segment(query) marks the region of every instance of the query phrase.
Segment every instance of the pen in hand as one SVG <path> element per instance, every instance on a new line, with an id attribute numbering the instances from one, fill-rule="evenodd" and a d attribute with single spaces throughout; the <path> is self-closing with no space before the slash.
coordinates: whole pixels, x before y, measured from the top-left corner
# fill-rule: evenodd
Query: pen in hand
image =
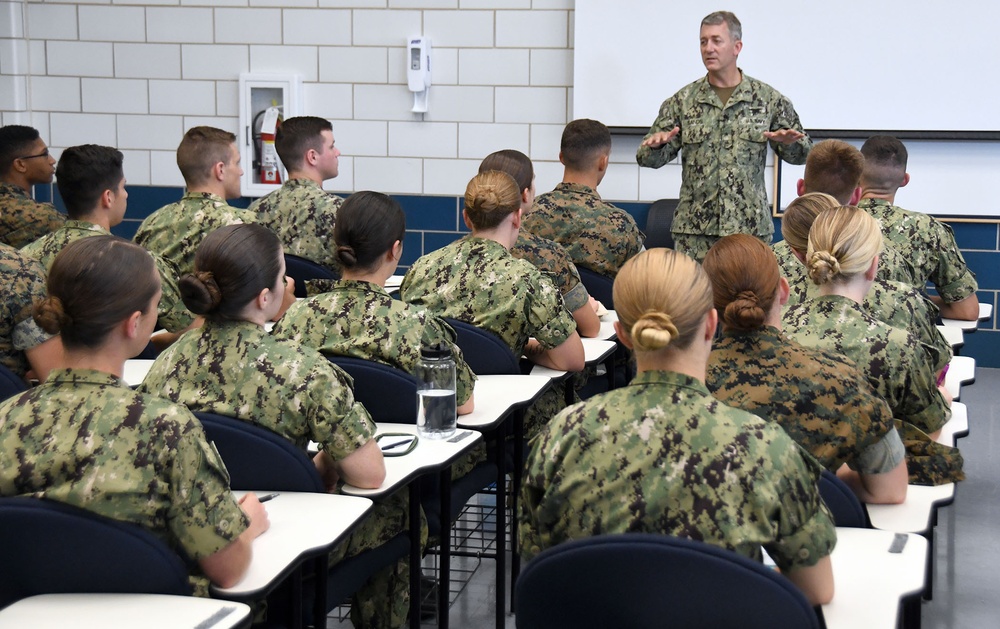
<path id="1" fill-rule="evenodd" d="M 280 495 L 281 494 L 275 493 L 271 493 L 261 496 L 259 496 L 258 499 L 259 502 L 262 503 L 266 502 Z"/>

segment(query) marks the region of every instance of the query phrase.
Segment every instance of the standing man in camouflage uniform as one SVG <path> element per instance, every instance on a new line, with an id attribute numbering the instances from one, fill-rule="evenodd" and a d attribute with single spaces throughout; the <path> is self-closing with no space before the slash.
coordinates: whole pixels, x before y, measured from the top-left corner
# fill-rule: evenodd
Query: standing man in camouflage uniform
<path id="1" fill-rule="evenodd" d="M 791 102 L 771 87 L 744 74 L 736 62 L 742 47 L 742 25 L 733 13 L 721 11 L 706 16 L 701 22 L 700 41 L 702 60 L 708 72 L 707 76 L 688 85 L 663 103 L 658 116 L 638 149 L 636 158 L 640 166 L 658 168 L 671 161 L 680 151 L 683 165 L 680 200 L 672 226 L 675 247 L 700 260 L 719 237 L 734 233 L 749 233 L 770 244 L 773 227 L 765 191 L 764 174 L 768 144 L 788 163 L 803 164 L 811 146 Z"/>
<path id="2" fill-rule="evenodd" d="M 58 253 L 70 243 L 82 238 L 100 235 L 111 235 L 111 228 L 121 223 L 126 211 L 128 194 L 125 188 L 126 180 L 123 171 L 123 154 L 115 148 L 95 145 L 83 145 L 64 149 L 57 167 L 57 184 L 69 218 L 61 228 L 40 238 L 22 249 L 23 253 L 39 261 L 47 271 L 51 267 Z M 173 265 L 156 254 L 152 254 L 160 276 L 162 294 L 158 310 L 158 323 L 172 333 L 180 333 L 195 320 L 183 304 L 177 284 L 177 271 Z"/>
<path id="3" fill-rule="evenodd" d="M 532 444 L 522 485 L 519 536 L 521 555 L 529 561 L 543 550 L 567 541 L 600 534 L 639 532 L 672 535 L 709 543 L 760 560 L 762 545 L 784 573 L 814 605 L 826 603 L 833 597 L 833 576 L 829 556 L 837 539 L 831 516 L 815 487 L 823 469 L 794 443 L 778 425 L 718 402 L 704 386 L 705 370 L 717 323 L 709 280 L 699 266 L 679 252 L 653 248 L 626 262 L 615 282 L 614 298 L 620 321 L 615 324 L 619 340 L 635 351 L 638 374 L 629 384 L 561 411 L 542 431 Z"/>
<path id="4" fill-rule="evenodd" d="M 204 237 L 219 227 L 232 224 L 257 222 L 253 213 L 229 206 L 225 200 L 240 197 L 241 159 L 234 134 L 213 127 L 199 126 L 188 130 L 177 149 L 177 163 L 185 180 L 187 189 L 181 200 L 157 210 L 143 221 L 134 238 L 134 242 L 173 263 L 180 275 L 193 272 L 195 253 Z"/>
<path id="5" fill-rule="evenodd" d="M 610 132 L 604 124 L 594 120 L 582 119 L 570 122 L 563 131 L 559 157 L 564 166 L 563 181 L 551 192 L 542 194 L 535 198 L 531 211 L 526 213 L 523 220 L 523 229 L 535 235 L 555 241 L 563 246 L 576 265 L 613 279 L 624 262 L 642 250 L 645 237 L 630 214 L 602 200 L 596 190 L 608 171 L 612 139 Z"/>
<path id="6" fill-rule="evenodd" d="M 939 308 L 943 317 L 974 321 L 979 317 L 978 285 L 974 275 L 968 268 L 955 240 L 952 229 L 946 224 L 927 214 L 909 211 L 893 204 L 898 189 L 908 184 L 910 176 L 906 171 L 908 153 L 902 142 L 892 136 L 873 136 L 864 143 L 860 151 L 865 157 L 865 166 L 861 181 L 863 192 L 859 206 L 880 221 L 885 240 L 911 262 L 915 275 L 913 284 L 922 291 L 929 280 L 934 284 L 939 295 L 929 297 Z"/>
<path id="7" fill-rule="evenodd" d="M 288 118 L 276 129 L 275 148 L 288 173 L 288 179 L 281 188 L 254 202 L 248 209 L 258 214 L 258 220 L 273 231 L 283 243 L 285 252 L 307 259 L 322 265 L 334 272 L 338 271 L 335 255 L 331 246 L 337 211 L 343 202 L 342 198 L 322 189 L 323 181 L 337 177 L 339 170 L 338 159 L 341 152 L 336 148 L 331 124 L 328 120 L 310 116 Z"/>
<path id="8" fill-rule="evenodd" d="M 44 271 L 38 263 L 12 247 L 0 243 L 0 284 L 4 287 L 0 301 L 0 363 L 21 378 L 26 378 L 30 369 L 39 380 L 44 381 L 51 369 L 57 366 L 62 356 L 62 346 L 59 336 L 50 334 L 41 329 L 30 315 L 34 302 L 44 298 L 46 294 Z"/>
<path id="9" fill-rule="evenodd" d="M 19 248 L 60 227 L 66 218 L 50 204 L 36 202 L 30 196 L 32 187 L 37 184 L 48 184 L 52 182 L 56 161 L 50 154 L 48 148 L 36 129 L 19 125 L 8 125 L 0 129 L 0 243 Z"/>

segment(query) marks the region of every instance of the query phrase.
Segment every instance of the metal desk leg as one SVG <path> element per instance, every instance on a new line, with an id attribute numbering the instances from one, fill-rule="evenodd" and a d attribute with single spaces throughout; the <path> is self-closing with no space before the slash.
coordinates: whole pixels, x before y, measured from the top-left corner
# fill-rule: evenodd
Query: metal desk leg
<path id="1" fill-rule="evenodd" d="M 326 626 L 327 608 L 327 591 L 329 571 L 329 553 L 318 557 L 315 561 L 315 578 L 316 582 L 315 586 L 314 605 L 313 614 L 314 612 L 314 627 L 320 628 Z"/>
<path id="2" fill-rule="evenodd" d="M 438 616 L 438 625 L 440 629 L 448 629 L 449 618 L 451 541 L 451 466 L 440 471 L 440 509 L 440 563 L 437 606 Z"/>
<path id="3" fill-rule="evenodd" d="M 496 550 L 497 554 L 496 563 L 496 629 L 505 629 L 506 596 L 505 588 L 506 584 L 505 564 L 506 544 L 506 510 L 505 469 L 505 431 L 497 430 L 495 436 L 495 455 L 497 463 L 496 500 Z"/>
<path id="4" fill-rule="evenodd" d="M 409 624 L 411 629 L 420 629 L 420 578 L 421 572 L 420 515 L 420 492 L 417 481 L 409 482 L 409 528 L 410 544 L 409 563 L 410 599 Z"/>
<path id="5" fill-rule="evenodd" d="M 520 562 L 518 532 L 518 502 L 523 473 L 524 445 L 524 418 L 525 412 L 522 408 L 514 414 L 514 445 L 513 449 L 514 467 L 512 471 L 512 480 L 510 497 L 511 511 L 511 552 L 512 556 L 511 565 L 511 590 L 510 595 L 512 612 L 516 610 L 515 603 L 515 587 L 520 569 Z"/>

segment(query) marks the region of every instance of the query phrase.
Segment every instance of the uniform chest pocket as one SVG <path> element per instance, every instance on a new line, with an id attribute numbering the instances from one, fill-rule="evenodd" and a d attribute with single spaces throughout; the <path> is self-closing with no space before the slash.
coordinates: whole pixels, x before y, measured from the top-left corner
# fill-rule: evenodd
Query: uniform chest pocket
<path id="1" fill-rule="evenodd" d="M 755 143 L 765 143 L 766 139 L 763 134 L 768 131 L 768 127 L 765 122 L 761 122 L 754 120 L 746 120 L 737 125 L 734 130 L 734 134 L 737 139 L 741 141 Z"/>
<path id="2" fill-rule="evenodd" d="M 681 127 L 681 139 L 683 144 L 702 144 L 709 136 L 712 130 L 709 126 L 702 123 L 688 123 L 684 122 Z"/>

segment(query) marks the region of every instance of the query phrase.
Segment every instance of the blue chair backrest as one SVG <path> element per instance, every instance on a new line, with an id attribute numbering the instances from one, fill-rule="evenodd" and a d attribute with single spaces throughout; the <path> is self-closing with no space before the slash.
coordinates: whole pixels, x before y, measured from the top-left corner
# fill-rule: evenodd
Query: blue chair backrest
<path id="1" fill-rule="evenodd" d="M 190 595 L 189 572 L 184 562 L 166 543 L 137 525 L 116 521 L 66 504 L 29 497 L 0 498 L 0 608 L 27 596 L 54 593 L 141 593 Z"/>
<path id="2" fill-rule="evenodd" d="M 445 321 L 453 327 L 457 335 L 456 343 L 462 351 L 465 361 L 476 375 L 485 375 L 521 374 L 519 358 L 515 356 L 509 346 L 496 335 L 472 324 L 452 318 L 446 318 Z"/>
<path id="3" fill-rule="evenodd" d="M 739 627 L 743 629 L 797 629 L 821 627 L 819 617 L 796 586 L 774 570 L 731 551 L 700 542 L 653 534 L 602 535 L 568 542 L 544 551 L 528 563 L 516 582 L 516 626 L 520 629 L 566 629 L 584 627 L 627 627 L 635 629 L 670 627 Z"/>
<path id="4" fill-rule="evenodd" d="M 355 399 L 362 403 L 376 422 L 381 423 L 389 422 L 394 423 L 416 424 L 417 415 L 417 393 L 419 382 L 416 377 L 401 370 L 374 361 L 342 356 L 327 356 L 330 361 L 352 376 Z"/>
<path id="5" fill-rule="evenodd" d="M 588 269 L 578 266 L 578 270 L 581 277 L 581 280 L 590 295 L 599 301 L 607 308 L 612 310 L 614 309 L 613 296 L 613 279 L 597 273 Z"/>
<path id="6" fill-rule="evenodd" d="M 306 281 L 316 279 L 334 280 L 339 279 L 338 275 L 329 269 L 311 260 L 290 254 L 284 254 L 286 266 L 286 275 L 292 277 L 295 281 L 295 296 L 299 298 L 304 298 L 307 296 L 306 285 Z"/>
<path id="7" fill-rule="evenodd" d="M 672 235 L 672 224 L 676 207 L 680 199 L 660 199 L 652 204 L 648 211 L 646 225 L 644 231 L 646 238 L 644 244 L 646 249 L 659 247 L 674 248 L 674 243 Z"/>
<path id="8" fill-rule="evenodd" d="M 847 485 L 828 470 L 824 470 L 820 478 L 818 486 L 820 495 L 829 508 L 834 517 L 835 525 L 839 527 L 870 528 L 866 512 L 858 498 Z"/>
<path id="9" fill-rule="evenodd" d="M 5 366 L 0 363 L 0 401 L 4 400 L 28 389 L 27 383 Z"/>
<path id="10" fill-rule="evenodd" d="M 214 443 L 229 473 L 231 487 L 236 490 L 325 492 L 326 488 L 313 462 L 307 454 L 286 438 L 272 431 L 241 420 L 212 413 L 196 412 L 196 416 L 201 422 L 208 439 Z"/>

